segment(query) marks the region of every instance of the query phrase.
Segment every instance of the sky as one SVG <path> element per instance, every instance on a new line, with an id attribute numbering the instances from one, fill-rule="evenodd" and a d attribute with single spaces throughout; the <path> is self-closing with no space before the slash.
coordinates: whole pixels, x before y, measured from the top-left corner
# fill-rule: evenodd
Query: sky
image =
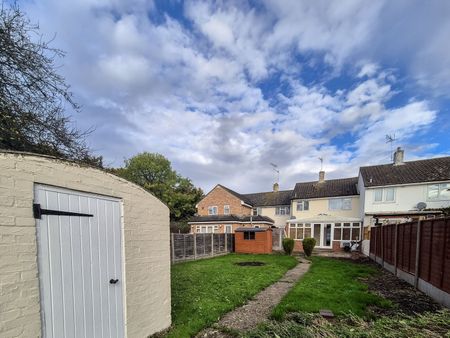
<path id="1" fill-rule="evenodd" d="M 87 141 L 95 153 L 103 156 L 106 166 L 121 166 L 127 158 L 144 151 L 161 153 L 169 159 L 176 170 L 206 191 L 219 183 L 242 193 L 270 191 L 277 177 L 270 163 L 276 163 L 280 172 L 280 189 L 293 189 L 295 182 L 317 180 L 321 157 L 327 179 L 357 176 L 360 166 L 387 163 L 391 161 L 391 148 L 404 147 L 406 160 L 450 155 L 450 1 L 442 0 L 317 1 L 281 0 L 248 1 L 102 0 L 23 0 L 18 3 L 33 22 L 38 23 L 45 39 L 53 39 L 51 45 L 66 52 L 65 58 L 58 61 L 58 70 L 71 86 L 75 99 L 82 107 L 80 112 L 67 111 L 79 129 L 96 128 Z M 396 136 L 394 142 L 386 144 L 386 135 Z"/>

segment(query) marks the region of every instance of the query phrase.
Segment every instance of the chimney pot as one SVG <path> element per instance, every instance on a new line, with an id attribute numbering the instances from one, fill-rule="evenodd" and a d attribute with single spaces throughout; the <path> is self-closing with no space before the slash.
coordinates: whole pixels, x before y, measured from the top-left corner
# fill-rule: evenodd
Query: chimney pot
<path id="1" fill-rule="evenodd" d="M 319 172 L 319 181 L 317 182 L 322 183 L 325 181 L 325 170 L 324 172 L 323 170 Z"/>
<path id="2" fill-rule="evenodd" d="M 399 147 L 398 147 L 394 154 L 394 165 L 400 165 L 404 164 L 404 150 Z"/>
<path id="3" fill-rule="evenodd" d="M 274 183 L 273 186 L 273 192 L 278 192 L 279 190 L 279 184 L 278 183 Z"/>

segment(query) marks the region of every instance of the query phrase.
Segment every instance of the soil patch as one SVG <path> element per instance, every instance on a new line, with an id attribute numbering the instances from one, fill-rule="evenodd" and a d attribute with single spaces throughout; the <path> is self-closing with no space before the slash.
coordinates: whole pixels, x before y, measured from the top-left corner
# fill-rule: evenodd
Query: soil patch
<path id="1" fill-rule="evenodd" d="M 379 295 L 391 301 L 395 304 L 395 308 L 388 309 L 372 308 L 371 310 L 377 314 L 382 315 L 393 315 L 398 313 L 399 311 L 405 314 L 410 315 L 418 314 L 426 312 L 434 312 L 443 308 L 442 306 L 425 294 L 417 290 L 408 283 L 397 277 L 391 273 L 381 268 L 373 262 L 363 262 L 366 264 L 372 264 L 376 266 L 380 273 L 362 281 L 367 284 L 370 291 Z"/>
<path id="2" fill-rule="evenodd" d="M 266 263 L 257 261 L 248 261 L 246 262 L 239 262 L 235 263 L 235 265 L 244 266 L 262 266 L 266 265 Z"/>

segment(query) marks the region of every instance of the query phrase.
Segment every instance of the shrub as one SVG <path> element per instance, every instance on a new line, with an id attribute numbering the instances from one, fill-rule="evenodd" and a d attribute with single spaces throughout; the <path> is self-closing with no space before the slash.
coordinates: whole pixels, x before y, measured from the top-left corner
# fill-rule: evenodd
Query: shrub
<path id="1" fill-rule="evenodd" d="M 283 248 L 285 252 L 287 255 L 291 255 L 293 251 L 295 242 L 294 241 L 292 238 L 284 238 L 282 242 Z"/>
<path id="2" fill-rule="evenodd" d="M 303 241 L 303 250 L 305 254 L 307 257 L 311 256 L 313 250 L 316 244 L 316 240 L 313 238 L 305 238 Z"/>

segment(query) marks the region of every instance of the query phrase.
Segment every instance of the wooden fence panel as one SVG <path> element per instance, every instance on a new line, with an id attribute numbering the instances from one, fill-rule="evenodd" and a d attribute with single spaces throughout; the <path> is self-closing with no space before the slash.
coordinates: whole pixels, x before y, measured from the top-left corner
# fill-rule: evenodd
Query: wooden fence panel
<path id="1" fill-rule="evenodd" d="M 424 220 L 417 222 L 412 222 L 395 225 L 391 225 L 379 226 L 371 229 L 371 236 L 370 249 L 371 257 L 380 261 L 388 263 L 395 267 L 395 274 L 399 269 L 412 275 L 413 277 L 402 274 L 397 274 L 415 286 L 435 297 L 436 300 L 450 306 L 450 217 L 438 219 Z M 437 297 L 438 292 L 432 289 L 445 291 L 447 294 L 442 293 Z"/>
<path id="2" fill-rule="evenodd" d="M 174 262 L 204 258 L 218 255 L 222 255 L 230 252 L 234 252 L 234 234 L 214 234 L 210 233 L 192 234 L 181 234 L 171 233 L 171 260 Z"/>

